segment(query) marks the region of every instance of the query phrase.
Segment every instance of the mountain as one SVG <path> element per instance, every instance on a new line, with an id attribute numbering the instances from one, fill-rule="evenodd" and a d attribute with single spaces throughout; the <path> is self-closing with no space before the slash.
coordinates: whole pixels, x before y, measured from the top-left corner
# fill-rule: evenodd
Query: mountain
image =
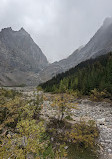
<path id="1" fill-rule="evenodd" d="M 105 55 L 100 56 L 94 59 L 90 59 L 83 62 L 82 62 L 75 67 L 64 73 L 59 74 L 55 77 L 54 77 L 50 80 L 40 85 L 45 91 L 50 92 L 61 93 L 70 92 L 74 92 L 78 95 L 90 95 L 93 91 L 94 89 L 94 93 L 96 93 L 100 98 L 100 95 L 104 97 L 108 97 L 107 96 L 112 99 L 112 95 L 111 97 L 112 91 L 112 52 Z M 97 93 L 100 92 L 101 92 L 101 94 Z M 95 91 L 97 90 L 98 92 Z"/>
<path id="2" fill-rule="evenodd" d="M 38 46 L 33 40 L 29 34 L 22 28 L 18 31 L 14 31 L 10 28 L 5 28 L 1 30 L 0 35 L 0 84 L 3 85 L 17 85 L 26 84 L 28 85 L 37 84 L 39 81 L 38 73 L 46 67 L 48 66 L 48 62 L 47 59 Z"/>
<path id="3" fill-rule="evenodd" d="M 0 35 L 0 85 L 5 85 L 9 86 L 14 85 L 19 85 L 23 84 L 30 85 L 37 85 L 50 79 L 58 74 L 66 71 L 73 67 L 77 66 L 80 63 L 88 59 L 94 58 L 112 51 L 112 18 L 106 18 L 103 24 L 100 28 L 96 33 L 85 46 L 81 47 L 75 51 L 67 58 L 51 64 L 48 63 L 47 59 L 41 50 L 33 40 L 29 34 L 22 28 L 18 31 L 14 31 L 10 28 L 6 28 L 1 30 Z"/>
<path id="4" fill-rule="evenodd" d="M 50 65 L 43 70 L 39 73 L 40 75 L 41 81 L 45 82 L 46 81 L 50 79 L 54 76 L 59 73 L 64 72 L 70 69 L 71 68 L 76 66 L 83 61 L 84 61 L 91 58 L 96 58 L 96 57 L 107 53 L 111 51 L 112 51 L 112 18 L 106 18 L 103 24 L 93 37 L 90 40 L 83 48 L 78 49 L 72 53 L 69 57 L 58 62 L 56 62 Z"/>

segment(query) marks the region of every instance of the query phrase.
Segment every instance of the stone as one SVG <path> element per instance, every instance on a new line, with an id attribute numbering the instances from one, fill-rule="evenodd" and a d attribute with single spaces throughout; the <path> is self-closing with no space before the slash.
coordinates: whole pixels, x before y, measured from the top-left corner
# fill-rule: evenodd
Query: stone
<path id="1" fill-rule="evenodd" d="M 68 146 L 66 146 L 63 148 L 67 150 L 68 148 Z"/>
<path id="2" fill-rule="evenodd" d="M 54 141 L 54 139 L 55 138 L 51 137 L 51 141 Z"/>
<path id="3" fill-rule="evenodd" d="M 108 149 L 108 152 L 111 153 L 112 151 L 111 149 Z"/>
<path id="4" fill-rule="evenodd" d="M 83 99 L 80 101 L 79 99 L 79 103 L 77 100 L 78 106 L 78 110 L 74 109 L 71 109 L 71 116 L 73 119 L 73 121 L 69 123 L 73 124 L 80 121 L 81 118 L 86 117 L 86 120 L 88 116 L 88 120 L 95 120 L 97 124 L 98 128 L 100 132 L 98 142 L 101 147 L 100 152 L 102 155 L 103 156 L 99 159 L 110 159 L 109 156 L 112 152 L 111 153 L 112 147 L 112 117 L 111 115 L 112 107 L 109 103 L 103 102 L 92 102 L 86 99 L 87 100 Z M 49 117 L 56 117 L 54 113 L 54 109 L 47 103 L 49 102 L 45 102 L 45 105 L 44 110 L 46 110 L 45 114 L 49 114 Z M 58 113 L 55 109 L 55 113 L 57 113 L 58 115 Z M 108 119 L 108 122 L 106 122 L 106 119 Z M 104 111 L 99 111 L 99 110 L 103 110 Z M 49 109 L 51 110 L 49 113 Z M 61 133 L 60 130 L 59 133 Z M 69 142 L 71 142 L 70 139 Z"/>
<path id="5" fill-rule="evenodd" d="M 101 118 L 103 119 L 97 119 L 97 124 L 102 125 L 106 124 L 105 123 L 105 118 Z"/>

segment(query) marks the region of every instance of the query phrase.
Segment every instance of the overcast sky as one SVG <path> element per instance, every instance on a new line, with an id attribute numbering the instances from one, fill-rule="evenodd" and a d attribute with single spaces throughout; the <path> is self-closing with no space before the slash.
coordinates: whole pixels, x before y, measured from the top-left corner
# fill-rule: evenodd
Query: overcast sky
<path id="1" fill-rule="evenodd" d="M 0 29 L 11 26 L 13 30 L 19 30 L 22 26 L 31 35 L 34 40 L 39 46 L 47 57 L 50 62 L 51 62 L 65 58 L 69 55 L 76 49 L 80 46 L 86 44 L 93 35 L 102 24 L 104 19 L 108 17 L 112 16 L 112 0 L 0 0 Z"/>

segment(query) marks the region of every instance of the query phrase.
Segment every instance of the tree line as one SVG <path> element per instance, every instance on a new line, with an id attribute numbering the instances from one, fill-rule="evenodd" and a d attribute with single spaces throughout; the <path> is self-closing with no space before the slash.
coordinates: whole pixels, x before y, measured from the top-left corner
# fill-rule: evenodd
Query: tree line
<path id="1" fill-rule="evenodd" d="M 95 91 L 97 91 L 108 97 L 108 96 L 110 97 L 112 93 L 112 52 L 109 53 L 101 56 L 94 59 L 91 59 L 83 62 L 76 66 L 76 67 L 69 70 L 64 73 L 59 74 L 54 77 L 50 80 L 40 85 L 45 91 L 50 92 L 60 93 L 65 92 L 77 92 L 77 94 L 86 95 L 90 95 L 91 93 L 95 93 Z"/>

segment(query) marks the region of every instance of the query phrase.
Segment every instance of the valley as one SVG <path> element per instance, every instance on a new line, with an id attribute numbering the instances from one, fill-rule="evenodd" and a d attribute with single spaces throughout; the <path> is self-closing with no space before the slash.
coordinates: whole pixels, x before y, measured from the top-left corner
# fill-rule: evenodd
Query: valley
<path id="1" fill-rule="evenodd" d="M 0 33 L 0 159 L 112 159 L 112 18 L 106 18 L 102 25 L 86 45 L 77 49 L 70 55 L 64 59 L 50 63 L 48 62 L 47 58 L 39 47 L 34 41 L 28 32 L 23 28 L 17 31 L 15 31 L 10 27 L 2 29 Z"/>
<path id="2" fill-rule="evenodd" d="M 66 111 L 70 113 L 70 118 L 67 119 L 66 117 L 68 113 L 65 112 L 64 115 L 65 120 L 72 125 L 81 121 L 85 121 L 86 122 L 91 121 L 95 121 L 97 125 L 99 132 L 100 132 L 97 143 L 98 143 L 98 153 L 100 153 L 99 159 L 112 159 L 112 105 L 111 103 L 103 102 L 98 102 L 92 101 L 88 98 L 79 98 L 73 97 L 72 100 L 73 107 L 71 107 L 69 111 Z M 15 90 L 23 93 L 23 98 L 27 99 L 29 100 L 34 99 L 34 95 L 44 96 L 43 105 L 40 114 L 40 118 L 44 119 L 45 125 L 47 125 L 50 121 L 50 119 L 54 118 L 58 119 L 59 111 L 58 107 L 53 107 L 51 103 L 52 103 L 52 99 L 58 94 L 43 93 L 42 91 L 37 92 L 35 87 L 18 87 L 10 88 L 9 86 L 8 90 L 13 89 Z M 67 148 L 69 152 L 70 153 L 71 152 L 71 154 L 68 155 L 72 157 L 70 158 L 77 159 L 96 159 L 96 158 L 91 152 L 89 157 L 89 151 L 87 150 L 81 153 L 79 149 L 78 151 L 76 148 L 75 154 L 78 154 L 74 156 L 74 154 L 71 149 Z M 54 136 L 50 138 L 53 140 L 57 140 L 57 136 Z M 59 133 L 61 132 L 60 128 L 58 128 Z"/>
<path id="3" fill-rule="evenodd" d="M 71 113 L 71 119 L 69 122 L 73 124 L 80 121 L 80 120 L 84 121 L 85 120 L 86 122 L 90 120 L 91 120 L 95 121 L 97 125 L 100 132 L 100 133 L 99 137 L 98 142 L 100 146 L 100 152 L 101 154 L 99 158 L 102 159 L 112 159 L 112 103 L 102 102 L 95 102 L 88 99 L 75 99 L 75 97 L 73 101 L 74 105 L 77 105 L 77 109 L 71 109 L 70 115 Z M 48 100 L 46 101 L 44 101 L 43 108 L 41 114 L 42 112 L 42 117 L 44 117 L 45 121 L 49 120 L 49 118 L 54 117 L 56 117 L 58 113 L 58 111 L 57 111 L 50 106 L 50 100 L 52 96 L 52 94 L 46 93 L 45 96 L 46 96 Z M 86 155 L 85 158 L 84 157 L 82 158 L 79 157 L 80 159 L 86 159 Z M 77 157 L 79 156 L 77 156 L 76 159 L 78 159 Z M 90 159 L 90 157 L 88 158 Z"/>
<path id="4" fill-rule="evenodd" d="M 23 28 L 17 31 L 12 30 L 12 28 L 10 27 L 2 29 L 0 33 L 0 74 L 1 72 L 0 81 L 0 86 L 19 86 L 23 85 L 30 86 L 36 86 L 41 83 L 45 82 L 51 79 L 57 75 L 64 72 L 68 71 L 70 69 L 75 67 L 82 62 L 89 60 L 94 59 L 100 56 L 107 54 L 112 51 L 112 18 L 106 18 L 101 26 L 98 30 L 85 46 L 81 47 L 80 47 L 74 51 L 74 52 L 64 59 L 50 63 L 48 62 L 47 58 L 39 47 L 34 41 L 28 32 Z"/>

